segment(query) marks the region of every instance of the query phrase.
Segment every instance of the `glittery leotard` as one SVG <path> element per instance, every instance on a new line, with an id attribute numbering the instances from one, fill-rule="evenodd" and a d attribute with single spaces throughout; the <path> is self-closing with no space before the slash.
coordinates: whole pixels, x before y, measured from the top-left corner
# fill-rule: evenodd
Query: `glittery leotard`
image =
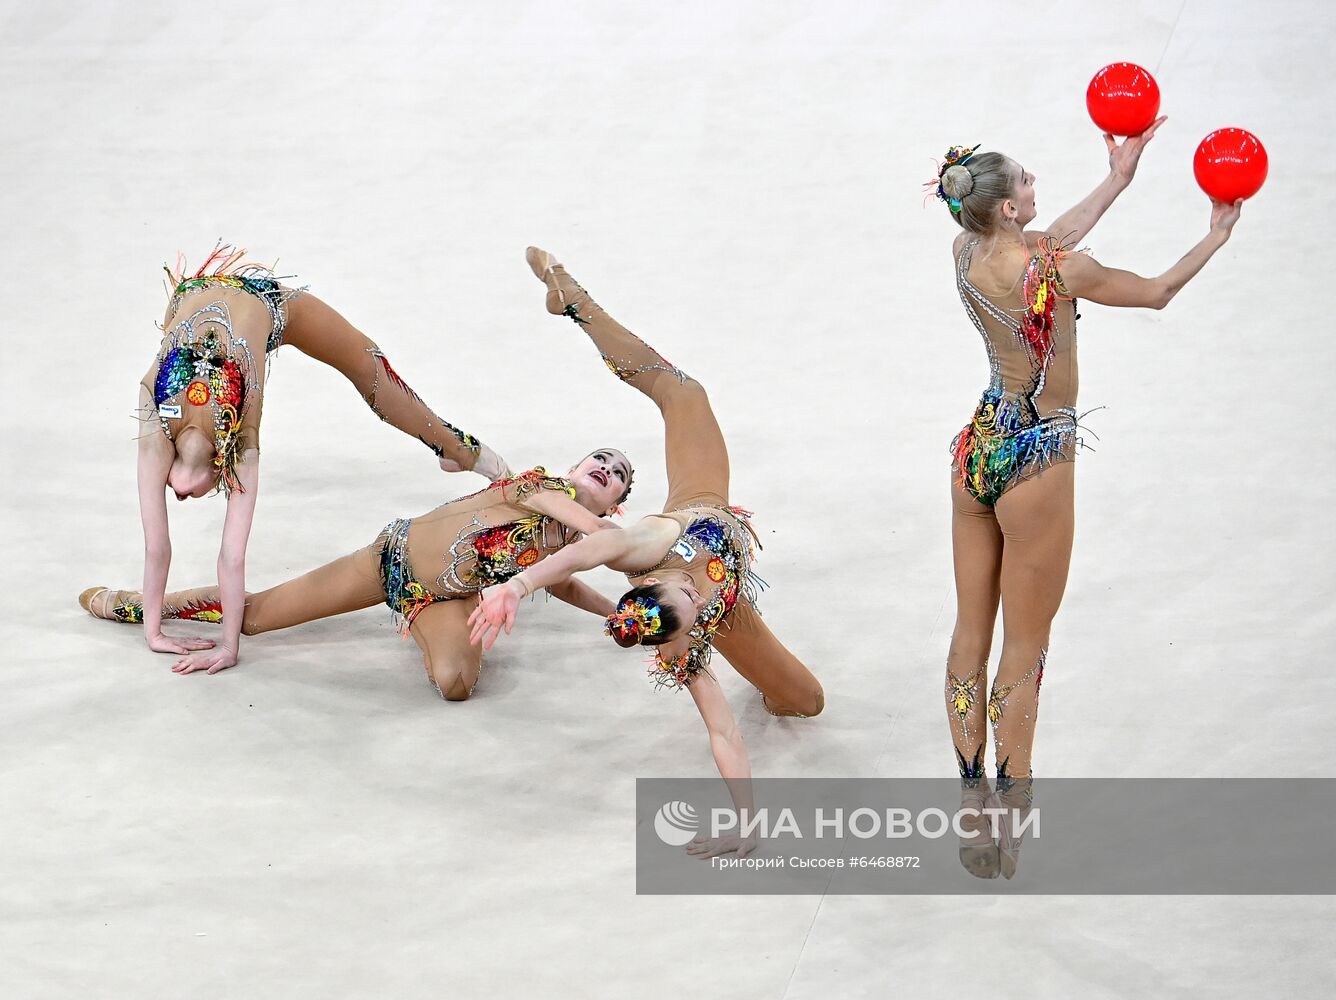
<path id="1" fill-rule="evenodd" d="M 539 466 L 512 479 L 501 480 L 479 492 L 450 502 L 418 518 L 392 520 L 380 534 L 380 568 L 387 604 L 405 629 L 424 608 L 436 602 L 475 595 L 486 587 L 505 581 L 580 537 L 579 533 L 550 517 L 530 509 L 523 500 L 540 490 L 554 490 L 574 497 L 574 487 L 565 479 L 550 476 Z M 423 582 L 418 573 L 441 559 L 443 570 L 431 583 Z"/>
<path id="2" fill-rule="evenodd" d="M 1058 269 L 1064 250 L 1057 242 L 1046 237 L 1030 260 L 1010 304 L 999 305 L 970 282 L 968 274 L 977 239 L 966 242 L 957 259 L 957 288 L 969 317 L 984 340 L 990 367 L 990 380 L 973 417 L 952 442 L 953 466 L 961 483 L 979 502 L 991 506 L 1012 487 L 1055 463 L 1073 460 L 1079 444 L 1075 404 L 1078 382 L 1074 301 L 1067 294 Z"/>
<path id="3" fill-rule="evenodd" d="M 651 674 L 657 684 L 671 686 L 685 685 L 709 664 L 714 634 L 723 626 L 740 598 L 755 605 L 757 592 L 763 584 L 751 569 L 755 536 L 748 521 L 749 513 L 740 508 L 692 505 L 655 515 L 675 521 L 681 529 L 678 539 L 662 560 L 647 569 L 625 574 L 633 587 L 640 586 L 645 578 L 663 570 L 685 571 L 691 578 L 694 587 L 707 601 L 689 631 L 690 645 L 687 652 L 675 660 L 666 661 L 656 654 Z"/>
<path id="4" fill-rule="evenodd" d="M 226 493 L 239 488 L 235 468 L 245 450 L 258 448 L 258 416 L 254 402 L 255 390 L 263 375 L 261 361 L 281 344 L 287 320 L 286 303 L 300 291 L 282 287 L 266 267 L 241 262 L 242 253 L 220 245 L 193 276 L 167 270 L 171 291 L 164 336 L 144 387 L 152 393 L 152 404 L 164 434 L 173 442 L 185 426 L 209 427 L 214 441 L 220 488 Z M 267 325 L 264 345 L 254 344 L 236 328 L 250 329 Z"/>

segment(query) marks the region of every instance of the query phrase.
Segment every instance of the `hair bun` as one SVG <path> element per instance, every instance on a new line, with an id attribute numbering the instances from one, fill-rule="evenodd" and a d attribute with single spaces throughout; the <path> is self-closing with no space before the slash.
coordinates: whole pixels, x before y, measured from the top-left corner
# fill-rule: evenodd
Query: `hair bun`
<path id="1" fill-rule="evenodd" d="M 641 644 L 641 630 L 637 622 L 628 622 L 609 629 L 609 634 L 620 647 L 627 648 Z"/>
<path id="2" fill-rule="evenodd" d="M 972 192 L 974 185 L 973 177 L 965 166 L 958 164 L 947 167 L 943 172 L 940 179 L 942 189 L 946 195 L 958 201 L 966 197 Z"/>

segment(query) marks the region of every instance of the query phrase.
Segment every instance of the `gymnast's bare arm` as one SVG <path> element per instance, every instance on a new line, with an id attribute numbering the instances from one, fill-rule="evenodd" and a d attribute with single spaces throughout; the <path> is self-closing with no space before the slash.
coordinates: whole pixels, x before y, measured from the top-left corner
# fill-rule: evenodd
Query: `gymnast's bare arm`
<path id="1" fill-rule="evenodd" d="M 166 501 L 166 486 L 168 474 L 174 455 L 173 446 L 159 427 L 151 391 L 141 383 L 139 397 L 140 423 L 138 441 L 137 475 L 139 502 L 144 539 L 143 624 L 146 643 L 154 651 L 183 655 L 212 648 L 215 643 L 199 637 L 171 637 L 162 633 L 162 605 L 172 553 Z"/>
<path id="2" fill-rule="evenodd" d="M 502 630 L 510 634 L 521 598 L 539 589 L 566 582 L 576 573 L 602 565 L 621 571 L 642 569 L 659 561 L 675 542 L 681 529 L 675 520 L 650 515 L 625 529 L 599 532 L 588 536 L 545 559 L 505 583 L 488 588 L 482 593 L 480 603 L 468 620 L 472 627 L 470 641 L 489 650 Z"/>
<path id="3" fill-rule="evenodd" d="M 734 715 L 715 677 L 706 670 L 693 677 L 688 687 L 708 731 L 711 751 L 720 774 L 728 786 L 741 825 L 754 811 L 750 765 L 746 748 Z M 702 858 L 728 853 L 745 856 L 755 849 L 757 841 L 754 832 L 743 837 L 738 833 L 711 838 L 702 832 L 685 847 L 689 854 Z"/>
<path id="4" fill-rule="evenodd" d="M 1046 233 L 1065 243 L 1080 241 L 1087 235 L 1118 196 L 1132 182 L 1142 152 L 1166 118 L 1161 116 L 1139 135 L 1126 138 L 1122 143 L 1118 143 L 1112 134 L 1104 133 L 1104 138 L 1109 156 L 1110 173 L 1094 190 L 1075 206 L 1060 216 L 1047 228 Z"/>

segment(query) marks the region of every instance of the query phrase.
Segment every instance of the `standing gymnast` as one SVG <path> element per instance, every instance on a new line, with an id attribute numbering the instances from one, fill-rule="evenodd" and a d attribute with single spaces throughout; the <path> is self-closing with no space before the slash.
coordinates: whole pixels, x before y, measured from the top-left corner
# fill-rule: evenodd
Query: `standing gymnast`
<path id="1" fill-rule="evenodd" d="M 522 597 L 569 580 L 572 574 L 601 565 L 625 572 L 632 586 L 606 621 L 606 631 L 620 646 L 649 645 L 656 649 L 651 674 L 658 684 L 689 689 L 708 729 L 712 753 L 740 811 L 751 809 L 749 760 L 736 721 L 715 677 L 706 669 L 716 646 L 736 670 L 761 691 L 765 708 L 776 715 L 815 716 L 824 706 L 823 688 L 810 671 L 774 637 L 755 609 L 755 581 L 751 571 L 753 533 L 744 510 L 728 505 L 729 463 L 725 443 L 703 387 L 610 317 L 547 252 L 530 247 L 527 257 L 532 270 L 548 286 L 547 311 L 569 317 L 589 335 L 611 372 L 653 400 L 663 417 L 669 494 L 662 514 L 647 516 L 623 530 L 592 535 L 501 585 L 488 588 L 471 619 L 473 640 L 490 648 L 503 628 L 509 633 Z M 754 839 L 724 838 L 693 841 L 688 850 L 702 857 L 733 851 L 746 855 L 754 846 Z"/>
<path id="2" fill-rule="evenodd" d="M 1229 238 L 1242 204 L 1212 203 L 1209 232 L 1173 267 L 1153 279 L 1102 266 L 1087 254 L 1067 252 L 1088 233 L 1134 175 L 1142 151 L 1164 119 L 1159 119 L 1142 134 L 1118 144 L 1106 134 L 1111 172 L 1095 191 L 1044 229 L 1026 229 L 1035 217 L 1035 176 L 1003 154 L 953 146 L 930 186 L 963 231 L 954 241 L 955 280 L 968 316 L 984 340 L 991 376 L 972 419 L 952 442 L 952 542 L 958 609 L 948 657 L 945 690 L 951 732 L 962 783 L 962 806 L 975 811 L 991 798 L 1005 807 L 996 844 L 978 814 L 960 848 L 961 865 L 978 877 L 1014 876 L 1021 843 L 1013 821 L 1030 805 L 1032 781 L 1031 750 L 1051 626 L 1065 588 L 1073 539 L 1074 456 L 1079 445 L 1077 415 L 1076 298 L 1111 306 L 1163 308 Z M 1003 648 L 989 694 L 986 668 L 1000 601 L 1003 619 Z M 985 773 L 986 729 L 992 726 L 997 787 L 991 790 Z"/>
<path id="3" fill-rule="evenodd" d="M 284 342 L 343 373 L 380 418 L 427 444 L 446 471 L 473 470 L 494 481 L 506 474 L 505 463 L 490 448 L 438 417 L 396 373 L 380 349 L 333 309 L 315 297 L 281 285 L 269 269 L 244 261 L 244 251 L 220 245 L 196 272 L 188 276 L 182 263 L 169 275 L 171 292 L 160 348 L 140 387 L 138 463 L 138 489 L 145 544 L 143 591 L 145 638 L 151 650 L 182 655 L 201 651 L 210 671 L 231 666 L 237 661 L 245 588 L 245 556 L 258 490 L 259 430 L 263 401 L 265 360 Z M 163 635 L 160 624 L 171 553 L 165 490 L 171 489 L 179 501 L 221 489 L 228 499 L 217 569 L 226 624 L 222 643 Z"/>

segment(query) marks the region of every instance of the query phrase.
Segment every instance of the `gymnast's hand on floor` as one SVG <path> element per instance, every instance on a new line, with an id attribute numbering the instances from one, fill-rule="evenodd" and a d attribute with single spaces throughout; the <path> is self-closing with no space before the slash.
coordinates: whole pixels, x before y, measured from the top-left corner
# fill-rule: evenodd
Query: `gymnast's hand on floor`
<path id="1" fill-rule="evenodd" d="M 757 839 L 754 834 L 741 838 L 736 834 L 727 836 L 711 838 L 700 834 L 686 846 L 686 853 L 702 859 L 728 853 L 736 853 L 738 857 L 744 857 L 752 852 L 757 846 Z"/>
<path id="2" fill-rule="evenodd" d="M 520 598 L 515 588 L 511 586 L 511 582 L 487 588 L 482 592 L 478 606 L 469 617 L 468 622 L 472 627 L 470 642 L 475 645 L 482 643 L 484 650 L 489 650 L 499 636 L 503 627 L 506 634 L 511 633 Z"/>
<path id="3" fill-rule="evenodd" d="M 198 651 L 211 649 L 216 645 L 213 641 L 197 637 L 173 637 L 160 633 L 146 636 L 146 641 L 150 649 L 156 652 L 172 653 L 180 655 Z"/>
<path id="4" fill-rule="evenodd" d="M 200 670 L 206 670 L 209 675 L 232 666 L 238 662 L 237 651 L 224 646 L 209 651 L 190 653 L 179 660 L 171 669 L 178 674 L 186 674 Z"/>

